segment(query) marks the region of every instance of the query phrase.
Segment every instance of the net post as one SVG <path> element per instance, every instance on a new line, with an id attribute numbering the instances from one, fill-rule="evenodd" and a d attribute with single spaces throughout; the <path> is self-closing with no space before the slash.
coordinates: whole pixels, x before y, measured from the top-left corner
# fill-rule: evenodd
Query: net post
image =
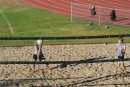
<path id="1" fill-rule="evenodd" d="M 99 5 L 98 9 L 99 7 L 99 25 L 101 25 L 101 14 L 100 16 L 101 12 L 101 7 Z"/>
<path id="2" fill-rule="evenodd" d="M 70 21 L 72 21 L 72 0 L 70 3 L 70 14 L 71 16 Z"/>

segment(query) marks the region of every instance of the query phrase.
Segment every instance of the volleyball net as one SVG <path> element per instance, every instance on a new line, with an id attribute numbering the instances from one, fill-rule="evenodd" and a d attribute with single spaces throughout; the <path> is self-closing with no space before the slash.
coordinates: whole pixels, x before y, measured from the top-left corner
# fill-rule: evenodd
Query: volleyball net
<path id="1" fill-rule="evenodd" d="M 113 59 L 113 56 L 109 56 L 112 54 L 110 52 L 113 50 L 114 50 L 115 46 L 111 44 L 109 45 L 106 44 L 108 43 L 105 43 L 101 44 L 71 44 L 61 45 L 63 44 L 55 45 L 44 45 L 43 48 L 43 52 L 45 53 L 44 57 L 50 60 L 41 62 L 36 62 L 36 64 L 72 64 L 77 64 L 94 63 L 111 62 L 115 62 L 119 61 L 117 58 Z M 107 38 L 105 39 L 112 38 L 116 38 L 116 41 L 119 36 L 122 37 L 130 37 L 130 34 L 123 34 L 121 35 L 110 35 L 92 36 L 81 36 L 63 37 L 0 37 L 1 42 L 6 40 L 7 41 L 15 41 L 17 44 L 17 41 L 32 41 L 32 45 L 28 46 L 19 46 L 15 45 L 12 47 L 8 46 L 3 47 L 3 46 L 0 47 L 1 53 L 0 51 L 1 59 L 0 64 L 32 64 L 34 63 L 32 58 L 33 54 L 33 49 L 34 49 L 33 45 L 35 41 L 35 40 L 40 39 L 44 41 L 47 40 L 65 40 L 63 41 L 70 40 L 78 40 L 83 39 L 81 40 L 92 39 L 100 39 Z M 122 61 L 130 61 L 129 56 L 126 56 L 126 59 Z M 101 53 L 92 53 L 95 52 L 98 51 Z M 112 46 L 113 49 L 111 49 L 110 45 L 111 46 Z M 91 50 L 93 51 L 88 51 Z M 54 60 L 57 59 L 59 60 Z M 127 45 L 129 45 L 128 43 Z M 93 50 L 94 49 L 96 50 Z"/>

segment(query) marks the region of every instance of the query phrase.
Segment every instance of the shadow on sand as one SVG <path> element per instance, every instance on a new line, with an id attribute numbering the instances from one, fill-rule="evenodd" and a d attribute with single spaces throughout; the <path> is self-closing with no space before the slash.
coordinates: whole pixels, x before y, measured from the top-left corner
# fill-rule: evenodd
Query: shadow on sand
<path id="1" fill-rule="evenodd" d="M 118 83 L 114 82 L 109 84 L 110 83 L 106 84 L 107 82 L 104 81 L 110 80 L 114 78 L 116 79 L 121 78 L 123 79 L 126 78 L 119 75 L 121 74 L 115 74 L 113 75 L 108 75 L 100 77 L 81 77 L 65 78 L 46 78 L 40 79 L 42 78 L 28 79 L 16 79 L 4 80 L 0 80 L 0 87 L 7 87 L 9 86 L 14 87 L 12 86 L 17 87 L 19 87 L 20 84 L 28 84 L 29 86 L 30 87 L 36 87 L 38 86 L 34 86 L 33 83 L 39 81 L 43 82 L 41 81 L 53 80 L 51 81 L 60 80 L 72 80 L 71 84 L 67 84 L 66 82 L 66 84 L 62 84 L 61 82 L 61 84 L 57 84 L 58 87 L 72 87 L 76 86 L 74 87 L 81 86 L 114 86 L 112 85 L 116 86 L 121 85 L 130 86 L 130 82 L 125 82 L 125 81 L 121 83 L 122 82 Z M 55 85 L 48 85 L 40 84 L 42 85 L 37 87 L 52 87 Z M 128 73 L 128 75 L 126 77 L 130 77 L 130 73 Z M 100 83 L 101 81 L 104 82 L 106 83 Z M 74 80 L 79 79 L 76 81 Z"/>

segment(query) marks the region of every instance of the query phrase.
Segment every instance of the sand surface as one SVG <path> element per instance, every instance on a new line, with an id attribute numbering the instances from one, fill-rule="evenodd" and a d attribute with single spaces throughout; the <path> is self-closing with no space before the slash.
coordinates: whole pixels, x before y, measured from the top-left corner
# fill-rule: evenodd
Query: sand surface
<path id="1" fill-rule="evenodd" d="M 79 64 L 75 64 L 67 65 L 67 67 L 61 68 L 60 65 L 54 64 L 56 65 L 49 65 L 50 69 L 47 68 L 46 65 L 36 65 L 36 70 L 35 75 L 32 71 L 32 65 L 25 65 L 0 65 L 0 87 L 26 87 L 39 86 L 64 87 L 94 87 L 130 87 L 130 74 L 128 73 L 128 76 L 123 77 L 119 75 L 121 72 L 117 64 L 117 62 L 108 62 L 106 63 L 97 63 Z M 111 52 L 116 48 L 116 44 L 82 44 L 80 45 L 44 45 L 42 49 L 43 49 L 44 54 L 47 59 L 47 61 L 63 61 L 67 60 L 67 61 L 91 59 L 92 58 L 99 58 L 110 59 L 113 55 L 116 58 L 116 54 L 112 55 Z M 23 46 L 21 47 L 0 47 L 0 60 L 3 61 L 14 61 L 12 60 L 19 61 L 33 61 L 32 57 L 34 49 L 33 46 Z M 125 58 L 130 58 L 130 44 L 126 44 L 127 49 L 126 53 Z M 130 62 L 128 61 L 124 63 L 126 67 L 129 73 L 130 69 Z"/>

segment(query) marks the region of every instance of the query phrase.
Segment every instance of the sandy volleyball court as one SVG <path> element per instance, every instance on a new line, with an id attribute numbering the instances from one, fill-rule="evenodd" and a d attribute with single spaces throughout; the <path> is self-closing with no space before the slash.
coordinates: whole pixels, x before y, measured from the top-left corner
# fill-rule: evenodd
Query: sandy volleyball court
<path id="1" fill-rule="evenodd" d="M 117 63 L 111 62 L 112 63 L 107 62 L 109 63 L 101 63 L 75 64 L 67 65 L 67 67 L 61 68 L 60 65 L 54 64 L 56 65 L 49 65 L 50 69 L 47 68 L 46 65 L 36 65 L 36 72 L 34 75 L 32 72 L 32 65 L 0 65 L 0 87 L 27 87 L 38 86 L 45 85 L 43 86 L 62 87 L 88 87 L 92 86 L 99 87 L 129 87 L 130 85 L 130 76 L 129 72 L 127 77 L 122 77 L 118 74 L 120 74 L 120 69 L 118 69 Z M 44 45 L 43 48 L 44 54 L 47 59 L 47 61 L 70 61 L 77 60 L 75 61 L 82 60 L 96 58 L 101 58 L 108 59 L 112 58 L 111 52 L 117 46 L 114 44 L 82 44 L 80 45 Z M 0 60 L 3 61 L 14 61 L 12 60 L 19 61 L 32 61 L 33 49 L 34 51 L 33 46 L 23 46 L 19 47 L 0 47 Z M 130 44 L 126 44 L 127 49 L 126 53 L 125 58 L 130 58 Z M 130 62 L 125 62 L 127 69 L 128 73 L 130 70 Z"/>

